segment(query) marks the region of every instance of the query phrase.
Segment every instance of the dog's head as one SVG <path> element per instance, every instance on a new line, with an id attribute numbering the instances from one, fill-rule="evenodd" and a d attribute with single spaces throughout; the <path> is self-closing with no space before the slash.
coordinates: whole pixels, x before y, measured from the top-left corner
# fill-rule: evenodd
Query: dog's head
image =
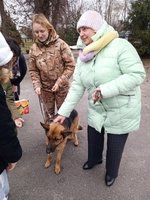
<path id="1" fill-rule="evenodd" d="M 65 138 L 71 134 L 72 132 L 68 130 L 66 130 L 64 126 L 58 123 L 53 122 L 49 124 L 45 124 L 41 122 L 40 122 L 42 127 L 46 130 L 45 131 L 48 141 L 48 143 L 46 147 L 46 151 L 48 154 L 52 152 L 54 152 L 57 147 L 58 146 L 63 142 Z"/>

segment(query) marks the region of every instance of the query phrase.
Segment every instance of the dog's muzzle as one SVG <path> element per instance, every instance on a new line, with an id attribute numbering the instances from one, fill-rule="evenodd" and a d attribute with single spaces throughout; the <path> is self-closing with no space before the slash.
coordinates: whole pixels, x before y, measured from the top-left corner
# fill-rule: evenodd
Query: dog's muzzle
<path id="1" fill-rule="evenodd" d="M 49 154 L 54 152 L 55 150 L 55 148 L 53 148 L 48 145 L 46 147 L 46 153 Z"/>
<path id="2" fill-rule="evenodd" d="M 47 148 L 46 146 L 46 153 L 49 154 L 51 153 L 50 148 Z"/>

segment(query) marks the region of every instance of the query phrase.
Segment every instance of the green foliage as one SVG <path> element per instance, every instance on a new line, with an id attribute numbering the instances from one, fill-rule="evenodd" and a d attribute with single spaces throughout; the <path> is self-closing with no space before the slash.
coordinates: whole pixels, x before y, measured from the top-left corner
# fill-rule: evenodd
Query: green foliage
<path id="1" fill-rule="evenodd" d="M 150 30 L 141 30 L 134 32 L 134 36 L 133 34 L 131 41 L 136 48 L 138 52 L 141 56 L 150 56 Z"/>
<path id="2" fill-rule="evenodd" d="M 150 56 L 150 0 L 137 0 L 131 4 L 131 12 L 129 13 L 128 22 L 127 27 L 128 25 L 129 30 L 131 30 L 132 34 L 131 41 L 133 44 L 137 49 L 137 50 L 141 56 Z"/>
<path id="3" fill-rule="evenodd" d="M 129 19 L 131 22 L 131 29 L 136 31 L 137 30 L 147 30 L 148 24 L 150 21 L 150 0 L 138 0 L 136 1 L 131 4 L 132 5 L 132 9 L 130 14 L 129 12 Z"/>
<path id="4" fill-rule="evenodd" d="M 70 45 L 75 45 L 77 41 L 78 35 L 79 35 L 76 30 L 77 29 L 75 29 L 72 27 L 68 28 L 70 27 L 65 28 L 63 31 L 59 31 L 59 33 L 60 37 Z"/>

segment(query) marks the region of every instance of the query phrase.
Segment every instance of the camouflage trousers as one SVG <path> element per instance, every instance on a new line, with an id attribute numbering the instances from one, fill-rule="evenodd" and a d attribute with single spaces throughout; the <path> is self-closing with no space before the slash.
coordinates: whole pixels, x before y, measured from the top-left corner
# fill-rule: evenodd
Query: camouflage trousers
<path id="1" fill-rule="evenodd" d="M 61 106 L 65 99 L 65 96 L 66 98 L 68 91 L 69 87 L 68 85 L 63 87 L 62 87 L 56 92 L 54 92 L 42 90 L 41 95 L 44 106 L 43 107 L 45 117 L 44 115 L 44 117 L 47 122 L 49 120 L 49 116 L 48 113 L 52 116 L 54 116 L 57 112 L 58 110 Z"/>

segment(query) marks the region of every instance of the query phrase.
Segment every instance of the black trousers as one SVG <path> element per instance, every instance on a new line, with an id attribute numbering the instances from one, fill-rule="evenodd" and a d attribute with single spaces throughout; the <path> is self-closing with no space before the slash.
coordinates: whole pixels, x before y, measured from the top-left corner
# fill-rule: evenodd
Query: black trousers
<path id="1" fill-rule="evenodd" d="M 20 90 L 20 85 L 17 85 L 17 92 L 14 92 L 14 97 L 15 101 L 19 100 Z"/>
<path id="2" fill-rule="evenodd" d="M 121 135 L 113 134 L 109 134 L 108 132 L 107 137 L 107 142 L 106 161 L 106 174 L 113 178 L 115 178 L 118 176 L 118 172 L 124 148 L 128 136 L 128 132 L 127 134 L 119 134 Z M 88 135 L 88 161 L 89 165 L 94 165 L 96 164 L 103 159 L 104 140 L 104 135 L 105 131 L 103 127 L 100 134 L 98 131 L 97 131 L 92 127 L 88 126 L 88 131 L 87 129 Z"/>

